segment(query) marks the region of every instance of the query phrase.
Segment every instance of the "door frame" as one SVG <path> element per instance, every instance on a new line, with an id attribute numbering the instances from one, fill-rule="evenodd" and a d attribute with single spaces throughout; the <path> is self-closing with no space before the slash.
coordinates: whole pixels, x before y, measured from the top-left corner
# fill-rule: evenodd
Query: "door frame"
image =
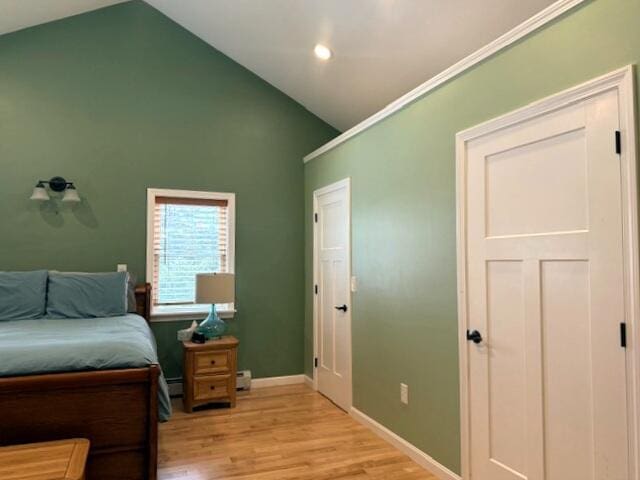
<path id="1" fill-rule="evenodd" d="M 638 321 L 640 314 L 638 219 L 636 161 L 636 134 L 634 88 L 634 67 L 630 65 L 466 130 L 459 132 L 456 136 L 456 203 L 457 225 L 457 263 L 460 387 L 461 438 L 461 457 L 462 479 L 467 480 L 471 478 L 470 465 L 470 407 L 468 342 L 465 335 L 468 327 L 467 266 L 466 252 L 467 248 L 466 215 L 466 190 L 467 143 L 478 138 L 524 122 L 587 99 L 607 91 L 617 91 L 619 102 L 619 127 L 621 134 L 621 163 L 624 281 L 624 296 L 626 316 L 627 330 L 626 365 L 627 373 L 627 400 L 629 420 L 629 462 L 630 480 L 640 480 L 640 460 L 638 450 L 640 446 L 640 326 Z M 612 149 L 616 145 L 612 131 Z"/>
<path id="2" fill-rule="evenodd" d="M 318 189 L 313 192 L 313 212 L 314 218 L 318 210 L 318 197 L 325 194 L 344 188 L 346 188 L 347 196 L 347 206 L 348 242 L 347 257 L 348 285 L 351 286 L 352 266 L 352 232 L 351 211 L 352 207 L 351 192 L 351 178 L 348 177 Z M 319 296 L 314 293 L 315 285 L 318 285 L 318 274 L 319 270 L 318 265 L 319 258 L 318 253 L 318 224 L 313 218 L 313 285 L 311 286 L 313 299 L 313 355 L 314 361 L 318 356 L 319 347 L 318 344 L 318 300 Z M 348 293 L 349 314 L 348 316 L 349 326 L 348 330 L 349 334 L 348 344 L 349 348 L 348 367 L 349 381 L 348 404 L 349 410 L 353 405 L 352 349 L 352 314 L 353 310 L 352 295 L 352 290 L 349 286 Z M 318 377 L 317 368 L 314 363 L 313 367 L 313 389 L 318 391 Z"/>

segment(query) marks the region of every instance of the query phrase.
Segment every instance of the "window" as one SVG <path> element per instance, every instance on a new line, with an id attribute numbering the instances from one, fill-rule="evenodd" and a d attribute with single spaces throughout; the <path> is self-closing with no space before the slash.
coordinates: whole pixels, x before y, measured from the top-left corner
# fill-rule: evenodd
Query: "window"
<path id="1" fill-rule="evenodd" d="M 206 313 L 211 306 L 195 304 L 195 274 L 200 273 L 222 272 L 234 273 L 235 194 L 157 189 L 148 189 L 147 264 L 147 279 L 152 285 L 152 316 L 189 316 Z M 234 304 L 217 306 L 220 316 L 233 316 Z"/>

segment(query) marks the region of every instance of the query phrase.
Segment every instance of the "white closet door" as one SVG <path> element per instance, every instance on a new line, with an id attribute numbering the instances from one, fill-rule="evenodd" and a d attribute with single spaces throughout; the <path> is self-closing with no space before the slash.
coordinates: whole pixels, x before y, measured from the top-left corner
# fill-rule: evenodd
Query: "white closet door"
<path id="1" fill-rule="evenodd" d="M 612 91 L 468 142 L 466 196 L 468 319 L 469 328 L 483 337 L 481 343 L 468 343 L 470 407 L 471 473 L 473 480 L 625 480 L 629 479 L 625 354 L 620 342 L 620 323 L 625 320 L 620 160 L 613 147 L 619 118 L 617 93 Z"/>
<path id="2" fill-rule="evenodd" d="M 351 406 L 351 316 L 350 285 L 350 195 L 348 182 L 340 182 L 316 193 L 317 220 L 315 224 L 317 288 L 316 311 L 318 327 L 318 390 L 347 412 Z"/>

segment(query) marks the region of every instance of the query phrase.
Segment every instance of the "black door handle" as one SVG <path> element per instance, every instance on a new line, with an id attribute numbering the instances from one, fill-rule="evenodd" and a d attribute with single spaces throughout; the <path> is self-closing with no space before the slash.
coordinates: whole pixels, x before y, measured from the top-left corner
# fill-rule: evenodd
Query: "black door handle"
<path id="1" fill-rule="evenodd" d="M 483 340 L 482 336 L 479 331 L 475 330 L 471 331 L 467 330 L 467 332 L 466 337 L 468 341 L 471 341 L 476 344 L 480 344 Z"/>
<path id="2" fill-rule="evenodd" d="M 347 312 L 348 308 L 347 305 L 343 305 L 341 306 L 337 306 L 333 307 L 337 310 L 340 310 L 344 312 Z"/>

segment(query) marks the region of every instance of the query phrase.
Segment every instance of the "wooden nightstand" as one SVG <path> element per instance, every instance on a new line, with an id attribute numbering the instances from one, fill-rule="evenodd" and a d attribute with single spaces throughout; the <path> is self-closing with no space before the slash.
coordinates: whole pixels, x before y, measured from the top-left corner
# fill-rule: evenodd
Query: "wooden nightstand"
<path id="1" fill-rule="evenodd" d="M 183 342 L 184 359 L 183 368 L 183 399 L 185 412 L 191 413 L 194 407 L 211 403 L 224 402 L 230 403 L 231 408 L 235 406 L 236 400 L 236 377 L 238 340 L 230 335 L 217 340 L 210 340 L 203 344 L 198 344 L 190 342 Z"/>
<path id="2" fill-rule="evenodd" d="M 23 480 L 85 480 L 85 466 L 89 449 L 89 441 L 85 439 L 72 439 L 67 440 L 11 446 L 0 448 L 0 478 L 4 480 L 18 479 Z"/>

